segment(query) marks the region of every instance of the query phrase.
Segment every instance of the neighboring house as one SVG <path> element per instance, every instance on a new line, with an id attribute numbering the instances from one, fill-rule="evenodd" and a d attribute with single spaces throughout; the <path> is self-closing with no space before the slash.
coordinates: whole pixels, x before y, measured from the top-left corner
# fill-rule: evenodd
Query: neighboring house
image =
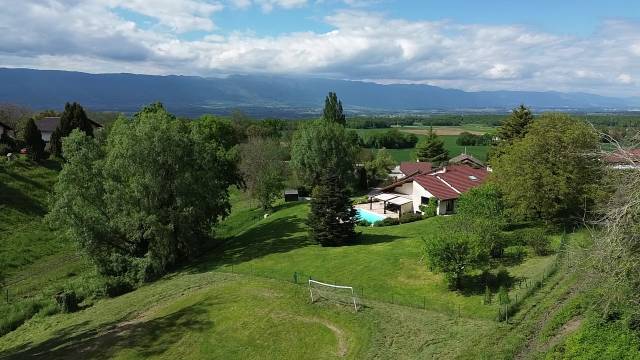
<path id="1" fill-rule="evenodd" d="M 437 215 L 452 214 L 455 210 L 455 203 L 460 195 L 472 188 L 481 185 L 489 174 L 487 169 L 474 166 L 463 163 L 449 165 L 423 173 L 420 168 L 404 168 L 408 171 L 415 171 L 414 173 L 399 180 L 395 183 L 381 189 L 370 197 L 371 202 L 376 201 L 383 202 L 382 209 L 396 212 L 400 215 L 410 212 L 421 212 L 420 206 L 428 204 L 433 201 L 437 201 Z M 427 166 L 421 165 L 424 171 Z"/>
<path id="2" fill-rule="evenodd" d="M 14 129 L 8 125 L 4 124 L 5 123 L 0 122 L 0 135 L 6 134 L 8 136 L 12 137 L 11 135 L 11 131 L 12 133 Z"/>
<path id="3" fill-rule="evenodd" d="M 640 149 L 629 149 L 625 150 L 619 150 L 615 152 L 609 154 L 603 158 L 605 162 L 610 168 L 622 170 L 627 169 L 636 169 L 640 168 Z"/>
<path id="4" fill-rule="evenodd" d="M 485 167 L 485 163 L 476 158 L 471 155 L 464 153 L 463 153 L 449 160 L 449 164 L 463 164 L 478 168 L 482 168 Z"/>
<path id="5" fill-rule="evenodd" d="M 34 122 L 42 134 L 42 138 L 45 142 L 49 142 L 52 134 L 58 126 L 60 122 L 60 117 L 45 117 L 41 120 Z M 102 127 L 102 125 L 96 122 L 89 120 L 94 130 Z"/>

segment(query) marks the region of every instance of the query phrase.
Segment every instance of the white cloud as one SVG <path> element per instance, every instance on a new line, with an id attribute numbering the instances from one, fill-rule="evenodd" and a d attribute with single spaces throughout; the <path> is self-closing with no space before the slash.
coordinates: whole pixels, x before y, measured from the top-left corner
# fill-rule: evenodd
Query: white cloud
<path id="1" fill-rule="evenodd" d="M 104 0 L 110 7 L 118 7 L 136 12 L 143 15 L 151 17 L 157 20 L 160 24 L 168 27 L 175 32 L 180 33 L 195 30 L 200 30 L 211 31 L 215 27 L 211 17 L 214 13 L 223 10 L 223 5 L 217 1 L 195 0 Z"/>
<path id="2" fill-rule="evenodd" d="M 178 0 L 184 7 L 163 4 L 175 1 L 158 1 L 155 9 L 140 0 L 126 3 L 120 0 L 52 0 L 46 1 L 26 0 L 6 6 L 0 14 L 0 66 L 22 66 L 100 72 L 121 72 L 197 74 L 249 73 L 304 74 L 350 79 L 364 79 L 388 83 L 423 83 L 472 90 L 488 89 L 581 91 L 613 95 L 637 96 L 640 92 L 640 84 L 634 80 L 640 78 L 640 24 L 621 21 L 604 21 L 600 30 L 590 37 L 562 36 L 533 30 L 524 26 L 464 25 L 448 21 L 408 21 L 360 11 L 339 11 L 323 20 L 333 29 L 327 32 L 300 32 L 267 37 L 250 32 L 233 32 L 227 35 L 212 32 L 198 40 L 185 40 L 179 36 L 183 31 L 212 29 L 215 25 L 210 17 L 222 10 L 217 1 Z M 155 19 L 161 26 L 144 27 L 118 16 L 114 9 L 122 6 Z M 270 4 L 271 8 L 304 6 L 306 0 L 254 0 L 253 5 Z M 228 6 L 248 6 L 241 1 L 235 0 L 236 5 L 226 2 Z"/>
<path id="3" fill-rule="evenodd" d="M 276 8 L 289 9 L 297 8 L 305 6 L 308 4 L 308 0 L 227 0 L 233 7 L 241 9 L 249 9 L 252 5 L 256 5 L 261 8 L 263 12 L 268 13 L 272 11 Z"/>

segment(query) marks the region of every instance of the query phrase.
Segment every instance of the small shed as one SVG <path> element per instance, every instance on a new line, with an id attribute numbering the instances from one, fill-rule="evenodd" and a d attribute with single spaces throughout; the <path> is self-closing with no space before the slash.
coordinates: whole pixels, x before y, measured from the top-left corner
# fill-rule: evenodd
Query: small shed
<path id="1" fill-rule="evenodd" d="M 299 194 L 298 190 L 294 189 L 288 189 L 284 191 L 284 198 L 285 202 L 290 202 L 299 201 Z"/>

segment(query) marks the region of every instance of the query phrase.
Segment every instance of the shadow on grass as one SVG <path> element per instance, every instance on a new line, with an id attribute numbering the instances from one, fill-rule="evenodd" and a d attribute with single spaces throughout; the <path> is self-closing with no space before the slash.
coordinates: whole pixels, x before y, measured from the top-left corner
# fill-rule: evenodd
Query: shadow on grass
<path id="1" fill-rule="evenodd" d="M 465 276 L 462 280 L 462 285 L 460 293 L 466 296 L 484 294 L 486 290 L 488 286 L 492 293 L 496 293 L 501 286 L 507 289 L 511 287 L 518 279 L 512 276 L 507 272 L 499 272 L 496 274 L 489 272 L 481 274 Z"/>
<path id="2" fill-rule="evenodd" d="M 0 182 L 0 202 L 3 206 L 17 211 L 26 215 L 37 216 L 44 216 L 47 211 L 44 206 L 25 194 L 23 191 L 6 185 Z"/>
<path id="3" fill-rule="evenodd" d="M 297 249 L 317 244 L 308 237 L 306 222 L 306 217 L 297 214 L 267 220 L 254 226 L 234 237 L 223 239 L 220 245 L 209 250 L 199 263 L 190 268 L 194 272 L 210 271 L 223 266 L 246 262 L 269 255 L 279 253 L 285 253 Z M 352 245 L 366 245 L 393 241 L 404 237 L 391 235 L 373 234 L 360 234 Z M 300 202 L 284 203 L 277 207 L 276 212 L 288 209 L 300 204 Z"/>
<path id="4" fill-rule="evenodd" d="M 117 355 L 119 351 L 126 349 L 133 351 L 143 358 L 161 355 L 182 339 L 182 334 L 193 332 L 202 332 L 210 330 L 214 323 L 208 319 L 207 310 L 212 304 L 208 301 L 203 301 L 162 317 L 143 322 L 136 322 L 112 323 L 104 326 L 99 329 L 81 330 L 89 324 L 85 322 L 56 332 L 51 339 L 39 344 L 28 344 L 14 348 L 0 354 L 1 359 L 20 359 L 36 357 L 50 359 L 110 359 Z"/>

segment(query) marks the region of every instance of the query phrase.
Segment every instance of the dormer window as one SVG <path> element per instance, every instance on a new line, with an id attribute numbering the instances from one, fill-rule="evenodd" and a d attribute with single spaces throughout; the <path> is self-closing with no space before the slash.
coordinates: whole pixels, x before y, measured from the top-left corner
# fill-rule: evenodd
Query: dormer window
<path id="1" fill-rule="evenodd" d="M 479 180 L 478 179 L 476 176 L 472 175 L 468 176 L 470 180 L 475 181 Z"/>

